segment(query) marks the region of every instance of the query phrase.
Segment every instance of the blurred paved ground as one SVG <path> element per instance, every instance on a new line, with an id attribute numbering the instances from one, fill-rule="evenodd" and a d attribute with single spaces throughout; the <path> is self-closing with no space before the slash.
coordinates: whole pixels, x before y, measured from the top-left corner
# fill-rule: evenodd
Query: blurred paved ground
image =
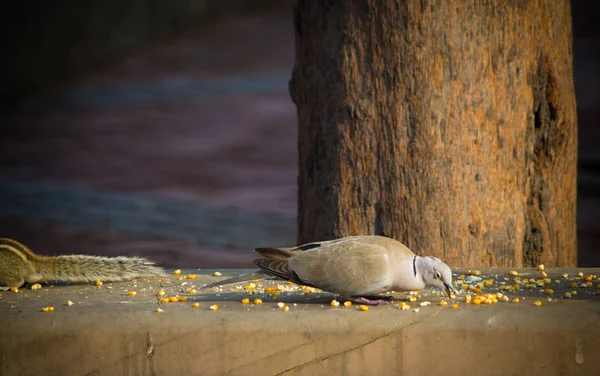
<path id="1" fill-rule="evenodd" d="M 168 267 L 250 267 L 251 247 L 267 244 L 294 244 L 295 235 L 297 157 L 295 108 L 287 93 L 287 81 L 293 65 L 293 37 L 291 12 L 281 10 L 236 16 L 211 27 L 197 30 L 159 45 L 133 51 L 114 64 L 54 93 L 27 101 L 4 123 L 0 133 L 0 234 L 18 238 L 42 254 L 80 252 L 106 254 L 139 254 L 154 258 Z M 598 75 L 600 36 L 582 22 L 573 23 L 587 28 L 575 35 L 575 72 L 580 128 L 580 198 L 578 208 L 580 266 L 600 265 L 600 175 Z"/>

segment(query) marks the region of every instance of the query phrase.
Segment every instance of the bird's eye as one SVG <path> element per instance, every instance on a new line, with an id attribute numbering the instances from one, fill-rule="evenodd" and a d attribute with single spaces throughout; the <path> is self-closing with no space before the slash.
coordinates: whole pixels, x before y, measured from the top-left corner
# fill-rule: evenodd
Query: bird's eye
<path id="1" fill-rule="evenodd" d="M 440 279 L 441 277 L 440 273 L 437 271 L 435 271 L 434 274 L 434 279 Z"/>

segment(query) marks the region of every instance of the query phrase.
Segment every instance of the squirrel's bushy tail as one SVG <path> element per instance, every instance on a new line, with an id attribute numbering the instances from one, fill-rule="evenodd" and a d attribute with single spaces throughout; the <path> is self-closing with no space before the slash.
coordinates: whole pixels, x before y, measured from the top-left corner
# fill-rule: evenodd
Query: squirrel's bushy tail
<path id="1" fill-rule="evenodd" d="M 139 257 L 127 257 L 123 256 L 113 257 L 109 257 L 82 255 L 61 255 L 63 256 L 45 257 L 35 260 L 30 260 L 34 263 L 36 271 L 44 277 L 52 280 L 67 281 L 93 282 L 98 280 L 107 282 L 128 280 L 138 278 L 144 278 L 162 276 L 166 274 L 162 268 L 155 266 L 155 263 L 147 259 Z"/>

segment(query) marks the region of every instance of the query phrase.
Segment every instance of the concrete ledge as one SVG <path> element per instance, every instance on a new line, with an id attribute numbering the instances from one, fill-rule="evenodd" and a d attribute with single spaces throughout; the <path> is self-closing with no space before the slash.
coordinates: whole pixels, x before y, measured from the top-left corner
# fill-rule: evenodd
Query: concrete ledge
<path id="1" fill-rule="evenodd" d="M 334 296 L 324 293 L 283 292 L 276 299 L 267 294 L 256 294 L 264 301 L 262 305 L 245 305 L 240 302 L 248 294 L 231 287 L 189 295 L 188 290 L 230 275 L 245 272 L 241 270 L 222 270 L 224 277 L 214 277 L 211 270 L 183 271 L 182 275 L 195 272 L 198 279 L 180 281 L 174 276 L 164 280 L 144 280 L 102 285 L 44 286 L 39 290 L 22 289 L 18 292 L 0 292 L 0 375 L 177 375 L 268 375 L 285 374 L 304 375 L 331 374 L 412 375 L 452 374 L 535 375 L 593 375 L 598 371 L 600 324 L 600 297 L 594 288 L 569 288 L 571 281 L 582 282 L 575 272 L 600 275 L 600 269 L 556 270 L 547 271 L 553 280 L 551 301 L 536 288 L 507 293 L 512 298 L 519 297 L 521 302 L 477 306 L 465 303 L 459 294 L 459 309 L 440 306 L 441 292 L 421 290 L 419 300 L 411 305 L 420 308 L 418 312 L 399 310 L 397 304 L 374 307 L 364 313 L 355 306 L 333 308 L 328 304 Z M 159 305 L 165 311 L 157 314 L 158 300 L 156 294 L 162 287 L 168 296 L 186 296 L 189 301 Z M 492 277 L 502 282 L 507 270 L 494 269 Z M 526 276 L 539 278 L 539 271 L 519 270 Z M 579 291 L 570 299 L 561 298 L 564 291 Z M 286 313 L 275 304 L 282 301 L 291 309 Z M 56 311 L 44 313 L 41 308 L 52 304 Z M 538 298 L 544 303 L 540 308 L 531 304 Z M 418 302 L 429 300 L 432 305 L 419 307 Z M 213 311 L 207 307 L 218 303 L 219 311 Z M 264 281 L 259 286 L 273 286 L 273 281 Z M 491 270 L 483 270 L 483 277 L 488 278 Z M 566 280 L 561 275 L 566 272 L 573 276 Z M 136 296 L 127 295 L 128 290 L 136 290 Z M 199 302 L 200 308 L 192 308 L 192 302 Z M 75 305 L 66 306 L 67 299 Z M 405 294 L 397 294 L 399 301 Z"/>

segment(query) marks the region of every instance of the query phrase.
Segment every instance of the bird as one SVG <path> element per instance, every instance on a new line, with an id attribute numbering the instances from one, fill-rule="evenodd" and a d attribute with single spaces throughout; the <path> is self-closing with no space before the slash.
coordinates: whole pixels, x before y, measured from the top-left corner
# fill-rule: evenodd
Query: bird
<path id="1" fill-rule="evenodd" d="M 420 290 L 428 286 L 432 286 L 445 290 L 449 297 L 454 297 L 456 292 L 452 283 L 452 272 L 450 267 L 440 259 L 430 256 L 421 257 L 415 254 L 402 243 L 389 237 L 374 235 L 363 235 L 359 236 L 349 236 L 337 239 L 310 243 L 294 247 L 283 248 L 273 247 L 260 247 L 253 250 L 262 257 L 254 260 L 254 264 L 259 267 L 260 271 L 207 285 L 205 288 L 209 288 L 257 278 L 260 274 L 320 289 L 335 294 L 359 304 L 376 305 L 389 302 L 393 297 L 380 295 L 392 291 L 398 292 Z"/>

